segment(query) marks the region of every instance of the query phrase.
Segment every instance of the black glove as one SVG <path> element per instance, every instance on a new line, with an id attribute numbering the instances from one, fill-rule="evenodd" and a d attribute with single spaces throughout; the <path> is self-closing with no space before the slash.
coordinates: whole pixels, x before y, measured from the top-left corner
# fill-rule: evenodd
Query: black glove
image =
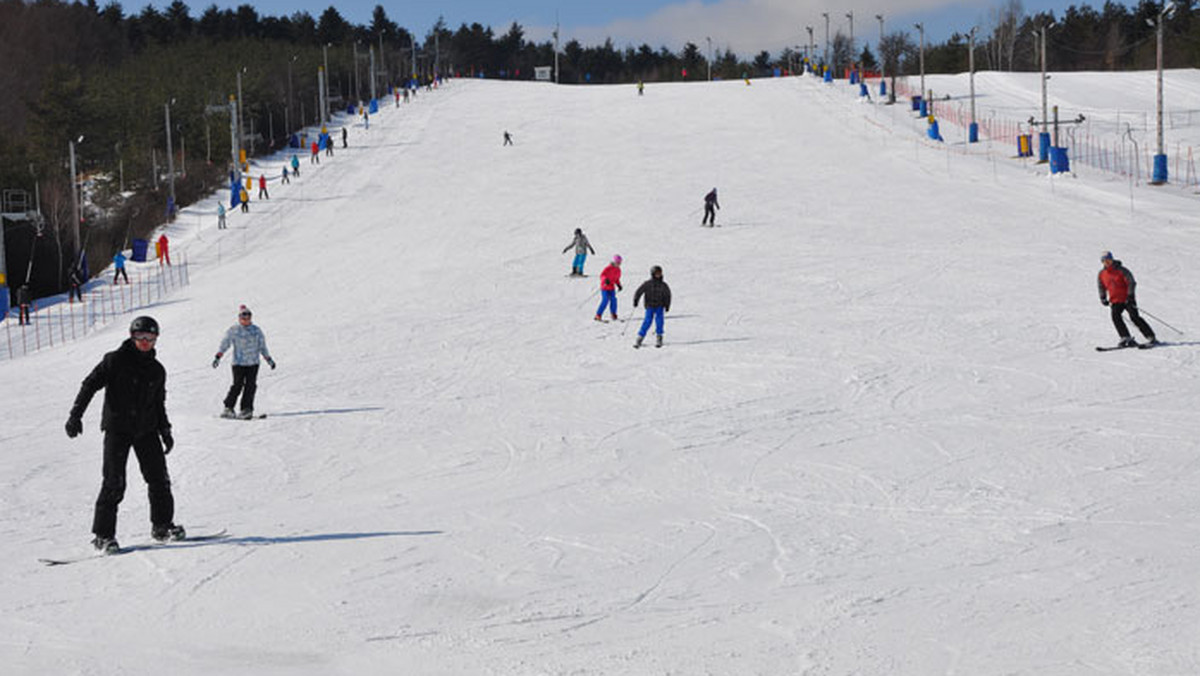
<path id="1" fill-rule="evenodd" d="M 71 415 L 65 425 L 65 430 L 69 438 L 74 438 L 82 433 L 83 429 L 82 419 L 79 416 Z"/>
<path id="2" fill-rule="evenodd" d="M 1103 306 L 1108 306 L 1110 305 L 1110 301 L 1106 298 L 1100 300 Z"/>
<path id="3" fill-rule="evenodd" d="M 267 356 L 266 360 L 270 368 L 273 370 L 276 368 L 276 364 L 274 360 L 272 358 L 268 357 Z"/>
<path id="4" fill-rule="evenodd" d="M 623 286 L 619 284 L 617 285 L 618 291 L 623 291 Z"/>
<path id="5" fill-rule="evenodd" d="M 215 370 L 219 365 L 220 360 L 223 354 L 217 352 L 212 363 L 212 366 Z"/>
<path id="6" fill-rule="evenodd" d="M 169 454 L 173 448 L 174 444 L 173 437 L 170 430 L 168 429 L 160 431 L 160 435 L 162 442 L 164 455 Z"/>

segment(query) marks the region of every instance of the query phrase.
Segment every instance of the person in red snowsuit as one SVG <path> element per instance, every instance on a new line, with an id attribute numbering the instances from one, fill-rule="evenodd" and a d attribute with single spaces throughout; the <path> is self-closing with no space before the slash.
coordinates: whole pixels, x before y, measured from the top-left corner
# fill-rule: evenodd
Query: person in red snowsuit
<path id="1" fill-rule="evenodd" d="M 164 262 L 168 265 L 171 265 L 169 253 L 169 241 L 164 232 L 157 241 L 159 257 L 159 261 L 160 267 Z"/>
<path id="2" fill-rule="evenodd" d="M 320 163 L 319 156 L 319 150 L 318 143 L 314 141 L 311 145 L 311 149 L 310 164 L 315 163 Z"/>
<path id="3" fill-rule="evenodd" d="M 605 309 L 611 305 L 610 311 L 612 320 L 617 320 L 618 316 L 616 292 L 623 289 L 620 281 L 622 257 L 614 254 L 612 261 L 602 272 L 600 276 L 600 287 L 602 299 L 595 316 L 595 321 L 603 321 L 602 317 Z"/>
<path id="4" fill-rule="evenodd" d="M 1111 252 L 1105 251 L 1101 257 L 1103 268 L 1098 275 L 1098 290 L 1101 303 L 1110 307 L 1112 321 L 1121 339 L 1120 345 L 1128 347 L 1136 345 L 1136 341 L 1131 336 L 1122 318 L 1122 313 L 1127 313 L 1131 321 L 1151 344 L 1158 343 L 1155 334 L 1145 320 L 1141 318 L 1138 311 L 1135 292 L 1136 282 L 1131 272 L 1122 265 L 1121 261 L 1114 259 Z"/>
<path id="5" fill-rule="evenodd" d="M 258 199 L 269 199 L 269 194 L 267 188 L 267 182 L 264 174 L 260 174 L 259 183 Z"/>

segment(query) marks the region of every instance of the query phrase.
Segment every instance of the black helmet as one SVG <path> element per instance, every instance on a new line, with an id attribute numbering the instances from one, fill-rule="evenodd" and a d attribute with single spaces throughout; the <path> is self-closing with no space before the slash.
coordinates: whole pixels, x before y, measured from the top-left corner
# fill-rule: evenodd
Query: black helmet
<path id="1" fill-rule="evenodd" d="M 650 273 L 652 277 L 662 277 L 663 273 L 662 267 L 658 265 L 655 265 L 651 267 Z"/>
<path id="2" fill-rule="evenodd" d="M 574 232 L 576 235 L 582 234 L 582 232 L 581 228 L 576 228 Z"/>
<path id="3" fill-rule="evenodd" d="M 130 333 L 149 333 L 156 336 L 159 335 L 159 326 L 156 320 L 148 316 L 139 316 L 132 321 L 130 327 Z"/>

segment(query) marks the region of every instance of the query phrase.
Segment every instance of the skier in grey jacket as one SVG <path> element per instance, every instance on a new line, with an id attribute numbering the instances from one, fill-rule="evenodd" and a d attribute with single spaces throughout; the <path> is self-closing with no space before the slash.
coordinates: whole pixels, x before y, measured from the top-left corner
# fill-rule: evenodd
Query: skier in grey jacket
<path id="1" fill-rule="evenodd" d="M 266 360 L 271 369 L 275 369 L 276 365 L 267 348 L 265 337 L 260 328 L 252 323 L 252 312 L 244 305 L 240 305 L 238 323 L 229 328 L 221 342 L 212 364 L 213 368 L 217 368 L 224 353 L 232 346 L 234 350 L 232 361 L 233 383 L 224 400 L 223 418 L 253 419 L 254 399 L 257 387 L 256 383 L 260 357 Z M 236 415 L 233 409 L 241 394 L 240 410 Z"/>
<path id="2" fill-rule="evenodd" d="M 584 276 L 583 268 L 588 252 L 596 254 L 587 237 L 580 228 L 576 228 L 574 232 L 574 240 L 562 251 L 565 253 L 574 247 L 575 255 L 570 276 Z"/>

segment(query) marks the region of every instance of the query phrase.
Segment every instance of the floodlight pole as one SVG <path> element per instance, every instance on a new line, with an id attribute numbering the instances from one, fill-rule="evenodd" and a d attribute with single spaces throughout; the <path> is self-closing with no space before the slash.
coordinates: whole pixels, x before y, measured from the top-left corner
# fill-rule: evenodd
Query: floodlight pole
<path id="1" fill-rule="evenodd" d="M 825 21 L 825 34 L 824 55 L 823 59 L 825 67 L 829 67 L 829 30 L 830 18 L 828 13 L 825 11 L 822 15 Z"/>
<path id="2" fill-rule="evenodd" d="M 1156 28 L 1157 44 L 1156 52 L 1157 70 L 1157 81 L 1156 130 L 1157 152 L 1155 156 L 1152 179 L 1152 184 L 1158 185 L 1165 184 L 1168 179 L 1168 169 L 1165 151 L 1163 119 L 1163 52 L 1164 30 L 1165 20 L 1170 17 L 1174 9 L 1174 3 L 1170 2 L 1165 5 L 1158 15 L 1157 22 L 1146 20 Z"/>
<path id="3" fill-rule="evenodd" d="M 879 61 L 880 67 L 880 76 L 882 82 L 885 77 L 885 64 L 883 56 L 883 47 L 882 43 L 884 39 L 884 17 L 881 13 L 875 16 L 879 23 L 880 38 L 878 48 L 880 57 Z"/>
<path id="4" fill-rule="evenodd" d="M 805 26 L 810 39 L 809 42 L 809 50 L 807 56 L 809 60 L 809 67 L 812 67 L 811 61 L 815 56 L 815 47 L 814 30 L 812 26 Z"/>
<path id="5" fill-rule="evenodd" d="M 849 20 L 850 59 L 852 68 L 856 60 L 856 55 L 854 37 L 854 14 L 852 10 L 845 15 Z"/>
<path id="6" fill-rule="evenodd" d="M 970 112 L 969 135 L 969 143 L 977 142 L 978 128 L 976 118 L 975 77 L 975 60 L 974 55 L 976 34 L 979 31 L 977 26 L 971 29 L 969 33 L 969 55 L 970 87 Z"/>
<path id="7" fill-rule="evenodd" d="M 923 23 L 918 23 L 914 25 L 918 29 L 920 36 L 919 67 L 920 71 L 920 96 L 926 97 L 925 84 L 925 62 L 924 58 L 925 46 L 925 31 Z"/>
<path id="8" fill-rule="evenodd" d="M 164 105 L 165 117 L 166 145 L 167 152 L 169 196 L 169 210 L 174 206 L 175 202 L 174 166 L 173 159 L 172 134 L 170 119 L 170 106 L 174 99 Z"/>
<path id="9" fill-rule="evenodd" d="M 76 160 L 75 145 L 82 142 L 85 136 L 81 135 L 77 139 L 69 141 L 69 147 L 70 167 L 72 179 L 72 187 L 73 217 L 72 232 L 74 251 L 78 254 L 80 247 L 80 223 L 82 219 L 80 209 L 80 202 L 78 194 L 78 176 L 76 172 Z"/>
<path id="10" fill-rule="evenodd" d="M 706 36 L 706 39 L 708 47 L 708 81 L 712 81 L 712 41 L 711 37 Z M 1161 47 L 1160 50 L 1161 53 Z"/>
<path id="11" fill-rule="evenodd" d="M 323 57 L 322 88 L 321 93 L 323 96 L 322 102 L 321 121 L 324 126 L 329 120 L 329 101 L 330 103 L 329 89 L 328 47 L 332 44 L 327 42 L 323 47 Z"/>

